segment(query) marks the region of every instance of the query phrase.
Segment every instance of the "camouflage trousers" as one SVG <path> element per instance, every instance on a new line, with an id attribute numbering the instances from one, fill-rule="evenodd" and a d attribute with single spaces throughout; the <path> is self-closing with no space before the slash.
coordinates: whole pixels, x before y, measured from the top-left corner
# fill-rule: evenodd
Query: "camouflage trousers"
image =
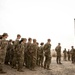
<path id="1" fill-rule="evenodd" d="M 18 66 L 17 70 L 21 70 L 23 67 L 24 59 L 24 55 L 20 56 L 19 55 L 17 59 L 18 63 Z"/>
<path id="2" fill-rule="evenodd" d="M 3 69 L 3 67 L 5 60 L 6 53 L 4 52 L 0 52 L 0 71 L 4 70 Z"/>
<path id="3" fill-rule="evenodd" d="M 43 63 L 44 57 L 43 55 L 38 55 L 38 66 L 39 66 L 43 67 Z"/>
<path id="4" fill-rule="evenodd" d="M 27 68 L 30 69 L 31 67 L 31 62 L 32 58 L 30 53 L 26 52 L 24 56 L 26 57 L 24 57 L 24 61 L 25 63 Z"/>
<path id="5" fill-rule="evenodd" d="M 57 64 L 60 63 L 61 63 L 61 56 L 57 56 L 56 60 Z"/>
<path id="6" fill-rule="evenodd" d="M 34 69 L 36 66 L 37 57 L 35 56 L 31 56 L 31 69 Z"/>
<path id="7" fill-rule="evenodd" d="M 51 62 L 51 57 L 46 55 L 45 56 L 44 67 L 45 68 L 49 69 L 50 64 Z"/>
<path id="8" fill-rule="evenodd" d="M 66 61 L 66 55 L 64 55 L 64 61 Z"/>

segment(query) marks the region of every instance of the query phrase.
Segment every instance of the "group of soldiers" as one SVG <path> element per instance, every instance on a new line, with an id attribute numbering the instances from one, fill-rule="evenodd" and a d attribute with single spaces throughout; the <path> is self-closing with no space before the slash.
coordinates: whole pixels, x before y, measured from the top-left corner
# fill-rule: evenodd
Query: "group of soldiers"
<path id="1" fill-rule="evenodd" d="M 28 38 L 28 43 L 26 38 L 21 38 L 21 36 L 22 35 L 18 34 L 16 40 L 14 41 L 10 40 L 6 40 L 8 36 L 8 34 L 6 33 L 2 33 L 4 34 L 0 36 L 0 73 L 5 73 L 3 74 L 7 73 L 3 70 L 3 66 L 4 64 L 9 65 L 13 68 L 18 70 L 16 71 L 23 72 L 23 66 L 24 66 L 29 69 L 33 71 L 35 71 L 35 67 L 38 66 L 39 66 L 45 69 L 50 70 L 49 65 L 50 67 L 51 59 L 51 43 L 50 45 L 51 40 L 49 39 L 48 39 L 46 44 L 45 45 L 42 41 L 40 44 L 40 45 L 39 47 L 39 42 L 38 44 L 36 39 Z M 45 56 L 45 61 L 44 59 Z"/>
<path id="2" fill-rule="evenodd" d="M 10 39 L 11 40 L 6 40 L 8 36 L 8 34 L 6 33 L 2 33 L 4 34 L 0 36 L 0 74 L 4 74 L 7 73 L 3 70 L 3 66 L 4 64 L 9 65 L 13 68 L 20 72 L 24 72 L 23 67 L 24 66 L 29 69 L 33 71 L 35 71 L 36 66 L 38 66 L 48 70 L 51 70 L 50 66 L 51 60 L 51 39 L 47 39 L 47 43 L 45 44 L 42 42 L 41 42 L 39 47 L 39 44 L 36 39 L 28 38 L 28 40 L 25 38 L 21 38 L 21 35 L 19 34 L 17 34 L 17 37 L 15 41 L 14 41 Z M 57 64 L 62 64 L 61 61 L 61 45 L 59 42 L 55 49 L 56 53 L 57 53 L 57 57 L 56 58 Z M 75 55 L 74 53 L 75 49 L 74 50 L 72 49 L 73 58 L 72 59 L 74 63 L 74 59 L 73 59 Z"/>
<path id="3" fill-rule="evenodd" d="M 64 57 L 64 61 L 68 61 L 66 60 L 71 61 L 73 62 L 71 63 L 75 63 L 75 51 L 74 46 L 71 46 L 71 51 L 69 48 L 67 52 L 66 47 L 63 51 Z M 68 56 L 68 60 L 67 58 Z"/>

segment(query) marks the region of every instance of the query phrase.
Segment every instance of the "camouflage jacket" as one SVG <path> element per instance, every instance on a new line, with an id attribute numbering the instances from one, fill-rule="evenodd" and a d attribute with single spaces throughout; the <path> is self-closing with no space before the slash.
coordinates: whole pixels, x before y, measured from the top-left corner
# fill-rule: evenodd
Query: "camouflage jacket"
<path id="1" fill-rule="evenodd" d="M 45 55 L 51 57 L 51 44 L 46 43 L 44 46 L 44 49 Z"/>
<path id="2" fill-rule="evenodd" d="M 57 56 L 61 56 L 61 46 L 57 46 L 55 49 L 55 50 L 57 54 Z"/>

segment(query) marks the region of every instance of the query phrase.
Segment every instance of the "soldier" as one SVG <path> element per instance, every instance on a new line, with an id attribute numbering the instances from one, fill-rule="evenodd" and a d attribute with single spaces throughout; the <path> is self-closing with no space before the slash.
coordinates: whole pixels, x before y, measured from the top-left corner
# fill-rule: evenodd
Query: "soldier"
<path id="1" fill-rule="evenodd" d="M 75 63 L 75 51 L 74 46 L 71 46 L 71 55 L 72 63 Z"/>
<path id="2" fill-rule="evenodd" d="M 24 64 L 26 67 L 26 58 L 27 46 L 27 42 L 26 44 L 27 40 L 25 37 L 24 40 L 25 38 L 24 49 L 25 47 L 24 52 Z"/>
<path id="3" fill-rule="evenodd" d="M 67 54 L 66 47 L 63 52 L 64 54 L 64 61 L 66 61 Z"/>
<path id="4" fill-rule="evenodd" d="M 13 48 L 12 42 L 11 38 L 8 42 L 7 50 L 5 60 L 5 64 L 8 65 L 10 61 L 11 60 L 13 59 L 10 59 L 11 53 L 10 53 Z"/>
<path id="5" fill-rule="evenodd" d="M 61 61 L 61 47 L 59 42 L 58 45 L 55 49 L 55 50 L 57 54 L 57 59 L 56 57 L 57 64 L 62 64 Z"/>
<path id="6" fill-rule="evenodd" d="M 18 57 L 18 67 L 17 71 L 22 72 L 23 72 L 22 68 L 23 68 L 24 59 L 24 55 L 25 45 L 26 39 L 24 38 L 22 38 L 18 46 L 17 57 L 18 55 L 17 59 Z"/>
<path id="7" fill-rule="evenodd" d="M 7 73 L 3 71 L 3 66 L 5 61 L 6 51 L 8 43 L 6 39 L 8 36 L 8 34 L 7 33 L 3 33 L 2 38 L 0 42 L 0 74 L 3 74 Z"/>
<path id="8" fill-rule="evenodd" d="M 36 63 L 39 67 L 39 43 L 37 43 L 37 61 Z"/>
<path id="9" fill-rule="evenodd" d="M 67 52 L 68 56 L 68 61 L 70 61 L 70 53 L 69 48 Z"/>
<path id="10" fill-rule="evenodd" d="M 37 58 L 37 47 L 38 49 L 36 39 L 33 39 L 33 43 L 31 47 L 30 54 L 31 52 L 31 70 L 35 71 L 36 64 Z"/>
<path id="11" fill-rule="evenodd" d="M 17 57 L 17 53 L 18 49 L 19 41 L 21 37 L 20 33 L 19 35 L 18 33 L 17 38 L 14 42 L 13 51 L 14 52 L 12 64 L 12 68 L 16 69 Z"/>
<path id="12" fill-rule="evenodd" d="M 49 67 L 51 62 L 51 43 L 50 45 L 51 40 L 49 39 L 48 39 L 46 44 L 44 46 L 45 56 L 44 69 L 51 70 Z"/>
<path id="13" fill-rule="evenodd" d="M 43 67 L 44 54 L 44 43 L 43 42 L 39 44 L 42 46 L 39 47 L 38 54 L 38 58 L 39 66 Z"/>
<path id="14" fill-rule="evenodd" d="M 31 55 L 30 50 L 31 52 L 31 47 L 32 43 L 30 42 L 32 42 L 32 38 L 28 38 L 27 49 L 27 51 L 25 53 L 25 61 L 26 59 L 25 63 L 27 68 L 30 69 L 31 69 Z"/>

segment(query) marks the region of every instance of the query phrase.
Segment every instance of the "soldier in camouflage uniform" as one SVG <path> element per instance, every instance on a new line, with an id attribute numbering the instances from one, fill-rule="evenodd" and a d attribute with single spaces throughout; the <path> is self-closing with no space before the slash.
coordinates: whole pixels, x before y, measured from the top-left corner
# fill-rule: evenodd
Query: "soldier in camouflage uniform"
<path id="1" fill-rule="evenodd" d="M 20 33 L 19 35 L 18 33 L 17 38 L 14 42 L 13 51 L 14 54 L 13 55 L 12 68 L 16 69 L 17 67 L 16 68 L 17 58 L 17 53 L 18 49 L 19 41 L 21 37 Z"/>
<path id="2" fill-rule="evenodd" d="M 38 49 L 36 39 L 33 39 L 33 45 L 32 43 L 30 52 L 31 56 L 31 70 L 35 71 L 36 64 L 37 58 L 37 47 Z"/>
<path id="3" fill-rule="evenodd" d="M 5 60 L 5 64 L 7 65 L 11 62 L 9 61 L 13 59 L 9 58 L 11 57 L 11 50 L 13 49 L 12 40 L 9 40 L 8 43 L 6 55 Z"/>
<path id="4" fill-rule="evenodd" d="M 36 63 L 38 67 L 39 65 L 39 43 L 37 43 L 37 62 Z"/>
<path id="5" fill-rule="evenodd" d="M 5 61 L 6 51 L 8 43 L 6 39 L 8 36 L 7 32 L 6 34 L 5 32 L 2 36 L 2 38 L 0 42 L 0 74 L 4 74 L 7 73 L 3 71 L 3 66 Z"/>
<path id="6" fill-rule="evenodd" d="M 66 61 L 67 54 L 66 47 L 63 52 L 64 54 L 64 61 Z"/>
<path id="7" fill-rule="evenodd" d="M 27 46 L 27 42 L 26 44 L 27 40 L 25 37 L 24 40 L 25 38 L 24 49 L 25 47 L 24 52 L 24 64 L 22 64 L 26 66 L 26 58 Z"/>
<path id="8" fill-rule="evenodd" d="M 70 61 L 70 53 L 69 48 L 67 52 L 68 57 L 68 61 Z"/>
<path id="9" fill-rule="evenodd" d="M 49 39 L 48 39 L 46 44 L 44 46 L 45 57 L 44 68 L 44 69 L 51 70 L 49 67 L 51 62 L 51 43 L 50 45 L 51 40 Z"/>
<path id="10" fill-rule="evenodd" d="M 18 61 L 18 67 L 17 71 L 22 72 L 23 72 L 22 67 L 23 69 L 24 57 L 25 44 L 26 41 L 25 38 L 22 38 L 18 46 L 17 56 L 19 57 L 17 57 Z"/>
<path id="11" fill-rule="evenodd" d="M 30 69 L 31 69 L 31 55 L 30 50 L 31 52 L 31 47 L 32 43 L 30 42 L 32 42 L 32 38 L 28 38 L 27 49 L 25 53 L 25 63 L 27 68 Z"/>
<path id="12" fill-rule="evenodd" d="M 75 51 L 74 46 L 71 46 L 71 55 L 72 63 L 75 63 Z"/>
<path id="13" fill-rule="evenodd" d="M 44 54 L 44 43 L 43 42 L 39 44 L 42 46 L 40 46 L 38 52 L 37 50 L 38 54 L 38 62 L 39 66 L 43 67 Z"/>
<path id="14" fill-rule="evenodd" d="M 62 64 L 61 61 L 61 47 L 59 42 L 58 45 L 55 49 L 55 50 L 57 54 L 57 59 L 56 57 L 57 64 Z"/>

